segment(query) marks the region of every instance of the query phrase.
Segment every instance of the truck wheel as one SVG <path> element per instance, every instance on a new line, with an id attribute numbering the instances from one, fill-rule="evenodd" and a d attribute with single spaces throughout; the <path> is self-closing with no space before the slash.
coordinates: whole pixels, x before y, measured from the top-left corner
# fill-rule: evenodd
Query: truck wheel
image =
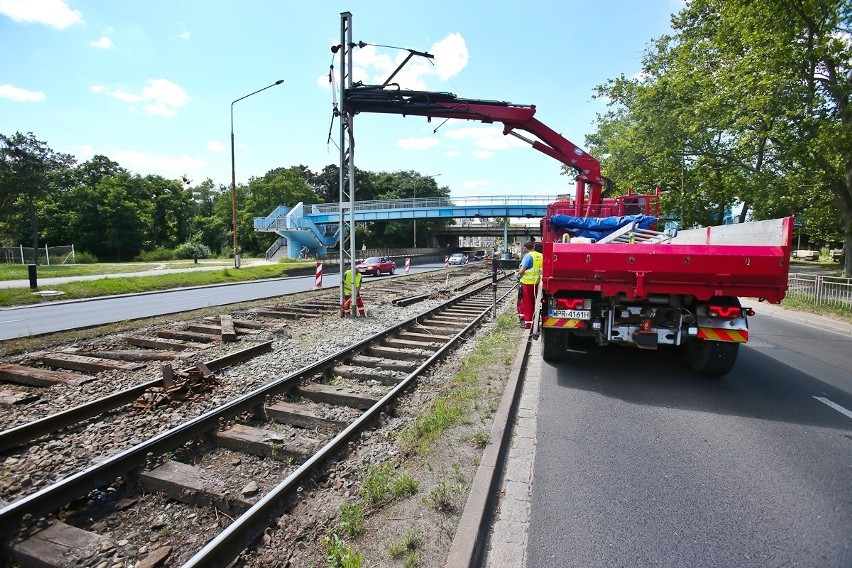
<path id="1" fill-rule="evenodd" d="M 727 342 L 700 340 L 693 340 L 686 344 L 686 352 L 689 366 L 697 373 L 706 375 L 719 376 L 729 372 L 735 364 L 740 344 L 735 342 Z"/>
<path id="2" fill-rule="evenodd" d="M 542 328 L 542 355 L 544 360 L 549 361 L 557 361 L 564 360 L 568 354 L 569 334 L 568 330 L 548 328 Z"/>

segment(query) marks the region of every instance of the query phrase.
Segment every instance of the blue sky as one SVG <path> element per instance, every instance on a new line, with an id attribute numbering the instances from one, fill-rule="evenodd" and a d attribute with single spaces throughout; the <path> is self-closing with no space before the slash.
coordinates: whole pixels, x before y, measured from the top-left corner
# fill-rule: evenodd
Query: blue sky
<path id="1" fill-rule="evenodd" d="M 297 2 L 289 0 L 0 0 L 0 132 L 7 135 L 31 132 L 54 150 L 74 155 L 80 162 L 102 153 L 133 172 L 176 178 L 185 175 L 196 184 L 208 177 L 218 184 L 230 184 L 230 104 L 237 99 L 282 79 L 284 83 L 235 104 L 236 176 L 239 183 L 275 168 L 303 164 L 316 171 L 338 162 L 338 122 L 328 143 L 332 104 L 338 93 L 328 85 L 329 65 L 339 66 L 329 47 L 339 42 L 341 11 L 353 13 L 353 40 L 435 53 L 435 64 L 415 59 L 398 78 L 405 87 L 454 93 L 461 97 L 537 105 L 537 118 L 582 148 L 603 103 L 592 99 L 595 86 L 621 74 L 632 76 L 640 71 L 642 52 L 656 38 L 670 31 L 670 15 L 683 7 L 682 0 L 563 0 L 432 2 L 424 3 L 369 0 Z M 425 118 L 360 114 L 355 119 L 356 167 L 373 171 L 415 170 L 450 188 L 452 196 L 554 195 L 572 190 L 573 180 L 560 174 L 560 164 L 511 137 L 503 136 L 498 126 L 462 121 L 428 123 Z M 407 52 L 372 47 L 355 50 L 355 78 L 380 84 Z"/>

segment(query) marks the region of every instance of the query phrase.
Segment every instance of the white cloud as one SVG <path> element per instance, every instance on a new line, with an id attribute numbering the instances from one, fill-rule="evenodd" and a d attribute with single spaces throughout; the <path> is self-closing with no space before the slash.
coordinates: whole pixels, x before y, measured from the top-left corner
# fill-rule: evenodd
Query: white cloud
<path id="1" fill-rule="evenodd" d="M 164 79 L 148 80 L 148 85 L 138 94 L 127 92 L 120 89 L 111 89 L 102 85 L 93 85 L 90 89 L 96 93 L 104 93 L 124 101 L 132 103 L 151 101 L 142 108 L 149 114 L 159 116 L 172 116 L 176 114 L 177 109 L 185 105 L 190 99 L 184 90 L 179 85 Z"/>
<path id="2" fill-rule="evenodd" d="M 460 156 L 460 152 L 452 150 L 444 152 L 444 156 L 450 158 L 455 158 Z"/>
<path id="3" fill-rule="evenodd" d="M 467 66 L 469 55 L 464 38 L 459 33 L 452 33 L 439 42 L 433 45 L 431 53 L 434 55 L 435 71 L 442 80 L 448 79 L 456 75 Z"/>
<path id="4" fill-rule="evenodd" d="M 156 174 L 167 176 L 187 174 L 203 171 L 207 164 L 203 159 L 183 154 L 177 157 L 161 155 L 153 155 L 131 150 L 117 152 L 109 157 L 128 169 L 143 174 Z"/>
<path id="5" fill-rule="evenodd" d="M 412 150 L 422 150 L 432 148 L 440 143 L 437 138 L 427 137 L 414 138 L 410 137 L 408 138 L 404 138 L 397 141 L 396 145 L 402 148 Z"/>
<path id="6" fill-rule="evenodd" d="M 17 23 L 35 23 L 47 25 L 57 29 L 63 29 L 75 24 L 84 22 L 81 11 L 71 10 L 64 0 L 0 0 L 0 13 L 4 14 Z"/>
<path id="7" fill-rule="evenodd" d="M 177 38 L 182 40 L 187 41 L 191 38 L 191 34 L 185 26 L 181 24 L 182 31 L 176 35 Z"/>
<path id="8" fill-rule="evenodd" d="M 464 39 L 459 33 L 451 33 L 431 46 L 428 52 L 436 56 L 431 60 L 416 56 L 409 60 L 393 78 L 392 83 L 398 84 L 402 89 L 428 90 L 427 81 L 436 77 L 441 80 L 446 80 L 456 75 L 467 66 L 469 55 Z M 360 81 L 366 84 L 383 84 L 410 53 L 406 50 L 389 51 L 368 45 L 362 48 L 353 49 L 352 82 Z M 324 75 L 316 81 L 321 88 L 329 88 L 328 76 Z"/>
<path id="9" fill-rule="evenodd" d="M 110 49 L 114 47 L 114 45 L 111 39 L 105 36 L 101 36 L 98 40 L 94 40 L 89 44 L 92 46 L 101 49 Z"/>
<path id="10" fill-rule="evenodd" d="M 37 102 L 45 99 L 46 97 L 45 93 L 41 91 L 31 91 L 11 85 L 5 84 L 0 85 L 0 98 L 4 98 L 19 102 Z"/>
<path id="11" fill-rule="evenodd" d="M 220 142 L 215 140 L 211 140 L 207 142 L 207 149 L 213 152 L 220 153 L 225 152 L 225 146 Z"/>
<path id="12" fill-rule="evenodd" d="M 490 151 L 480 150 L 481 151 L 476 151 L 472 152 L 472 154 L 475 158 L 480 159 L 486 159 L 490 158 L 494 156 L 494 152 Z"/>
<path id="13" fill-rule="evenodd" d="M 504 135 L 502 127 L 465 127 L 445 131 L 444 136 L 456 140 L 472 140 L 475 147 L 489 151 L 505 150 L 514 147 L 526 146 L 526 144 L 513 136 L 508 135 Z"/>

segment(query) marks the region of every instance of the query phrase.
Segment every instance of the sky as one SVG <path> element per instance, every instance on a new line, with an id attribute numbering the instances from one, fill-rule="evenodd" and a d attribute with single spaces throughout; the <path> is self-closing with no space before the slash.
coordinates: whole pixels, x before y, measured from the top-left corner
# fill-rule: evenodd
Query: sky
<path id="1" fill-rule="evenodd" d="M 501 0 L 433 1 L 427 3 L 368 0 L 298 2 L 291 0 L 0 0 L 0 134 L 30 133 L 56 151 L 73 155 L 81 163 L 100 153 L 139 175 L 155 174 L 174 179 L 185 176 L 195 185 L 209 178 L 217 184 L 231 184 L 231 109 L 233 104 L 236 180 L 241 184 L 274 168 L 304 165 L 315 171 L 339 162 L 339 124 L 332 116 L 333 103 L 339 98 L 339 60 L 329 49 L 340 42 L 341 12 L 352 13 L 352 40 L 372 45 L 354 50 L 353 79 L 381 85 L 411 49 L 435 54 L 434 61 L 414 57 L 394 79 L 404 88 L 455 93 L 458 97 L 537 105 L 536 117 L 582 149 L 606 103 L 593 97 L 596 86 L 620 75 L 638 75 L 644 50 L 657 38 L 671 31 L 670 16 L 683 8 L 683 0 L 529 0 L 524 3 Z M 561 164 L 502 131 L 501 126 L 461 120 L 427 122 L 426 118 L 361 113 L 354 120 L 356 168 L 377 172 L 414 170 L 449 188 L 452 197 L 554 195 L 573 192 L 573 177 L 561 175 Z M 279 80 L 284 83 L 253 94 Z M 332 65 L 335 83 L 328 81 Z"/>

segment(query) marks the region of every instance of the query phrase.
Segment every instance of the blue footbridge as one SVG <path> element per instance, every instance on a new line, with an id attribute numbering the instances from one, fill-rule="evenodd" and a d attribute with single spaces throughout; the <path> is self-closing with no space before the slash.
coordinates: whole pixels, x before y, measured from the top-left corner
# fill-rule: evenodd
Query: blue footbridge
<path id="1" fill-rule="evenodd" d="M 504 235 L 504 242 L 508 240 L 509 218 L 542 218 L 545 214 L 547 204 L 560 198 L 553 196 L 505 196 L 507 197 L 415 198 L 354 202 L 354 222 L 457 219 L 472 218 L 503 218 L 507 220 L 502 226 L 493 226 L 490 230 L 494 236 Z M 267 255 L 273 254 L 278 247 L 286 246 L 288 258 L 299 258 L 304 246 L 312 254 L 324 254 L 338 245 L 341 209 L 340 204 L 336 203 L 308 204 L 300 203 L 292 207 L 280 205 L 268 217 L 254 217 L 254 230 L 276 233 L 279 237 Z"/>

